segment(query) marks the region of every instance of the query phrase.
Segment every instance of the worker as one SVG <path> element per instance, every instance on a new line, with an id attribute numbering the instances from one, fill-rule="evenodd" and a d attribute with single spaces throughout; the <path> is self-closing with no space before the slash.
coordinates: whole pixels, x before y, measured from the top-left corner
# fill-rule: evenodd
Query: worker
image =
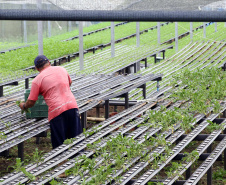
<path id="1" fill-rule="evenodd" d="M 72 82 L 71 78 L 67 72 L 63 67 L 57 66 L 52 66 L 47 57 L 43 55 L 38 55 L 34 61 L 35 67 L 39 72 L 32 82 L 30 94 L 26 102 L 19 105 L 22 110 L 25 110 L 32 107 L 38 99 L 39 94 L 43 95 L 45 101 L 48 106 L 48 119 L 50 123 L 51 135 L 51 140 L 53 149 L 63 144 L 64 140 L 73 138 L 83 132 L 81 127 L 80 118 L 78 108 L 75 98 L 70 89 Z"/>

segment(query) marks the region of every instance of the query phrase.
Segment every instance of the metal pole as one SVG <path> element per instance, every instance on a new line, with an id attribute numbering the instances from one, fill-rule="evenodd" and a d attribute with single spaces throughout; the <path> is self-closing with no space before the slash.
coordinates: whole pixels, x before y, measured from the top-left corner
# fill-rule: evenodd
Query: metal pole
<path id="1" fill-rule="evenodd" d="M 108 119 L 109 117 L 109 100 L 105 100 L 105 119 Z"/>
<path id="2" fill-rule="evenodd" d="M 0 96 L 1 98 L 4 94 L 3 93 L 3 86 L 0 86 Z"/>
<path id="3" fill-rule="evenodd" d="M 43 26 L 42 21 L 38 21 L 38 41 L 39 55 L 43 55 Z M 42 7 L 42 0 L 37 0 L 37 5 L 38 9 L 41 9 Z"/>
<path id="4" fill-rule="evenodd" d="M 72 22 L 70 21 L 68 22 L 69 26 L 69 32 L 73 31 L 72 30 Z"/>
<path id="5" fill-rule="evenodd" d="M 206 23 L 204 22 L 203 26 L 203 30 L 204 38 L 206 38 Z"/>
<path id="6" fill-rule="evenodd" d="M 24 142 L 22 142 L 18 144 L 18 157 L 21 158 L 21 161 L 24 161 Z"/>
<path id="7" fill-rule="evenodd" d="M 178 52 L 178 22 L 175 22 L 175 40 L 176 52 Z"/>
<path id="8" fill-rule="evenodd" d="M 51 21 L 48 21 L 48 37 L 51 37 Z M 47 7 L 50 11 L 50 4 L 47 4 Z"/>
<path id="9" fill-rule="evenodd" d="M 112 58 L 115 57 L 115 35 L 114 22 L 111 22 L 111 56 Z"/>
<path id="10" fill-rule="evenodd" d="M 80 70 L 83 70 L 84 68 L 84 61 L 83 46 L 83 22 L 81 21 L 79 21 L 79 58 Z"/>
<path id="11" fill-rule="evenodd" d="M 215 22 L 215 32 L 217 32 L 217 22 Z"/>
<path id="12" fill-rule="evenodd" d="M 157 22 L 157 27 L 158 41 L 158 45 L 162 44 L 161 43 L 161 39 L 160 26 L 160 22 Z"/>
<path id="13" fill-rule="evenodd" d="M 190 22 L 190 38 L 192 42 L 193 40 L 193 22 Z"/>
<path id="14" fill-rule="evenodd" d="M 136 31 L 137 43 L 137 47 L 140 47 L 140 23 L 138 22 L 136 22 Z"/>
<path id="15" fill-rule="evenodd" d="M 125 109 L 129 108 L 129 97 L 128 93 L 129 92 L 125 93 Z"/>
<path id="16" fill-rule="evenodd" d="M 5 39 L 4 32 L 4 20 L 1 20 L 1 41 L 5 42 L 4 41 L 4 37 Z M 4 9 L 4 4 L 2 4 L 2 9 Z"/>
<path id="17" fill-rule="evenodd" d="M 24 30 L 23 28 L 24 36 L 24 43 L 27 43 L 27 22 L 25 21 L 23 21 L 23 26 Z M 26 4 L 23 4 L 23 9 L 26 9 Z"/>

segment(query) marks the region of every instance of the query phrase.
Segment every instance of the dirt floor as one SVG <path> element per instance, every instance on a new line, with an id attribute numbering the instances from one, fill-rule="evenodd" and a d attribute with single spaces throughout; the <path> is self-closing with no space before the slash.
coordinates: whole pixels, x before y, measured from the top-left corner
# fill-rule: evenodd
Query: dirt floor
<path id="1" fill-rule="evenodd" d="M 38 150 L 39 154 L 43 155 L 44 154 L 52 150 L 50 135 L 50 131 L 47 132 L 47 137 L 44 137 L 40 138 L 40 143 L 36 145 L 36 139 L 35 137 L 25 141 L 24 146 L 24 155 L 25 159 L 24 163 L 25 165 L 33 161 L 33 157 L 35 153 L 36 147 Z M 9 150 L 9 156 L 5 157 L 0 157 L 0 177 L 5 175 L 13 171 L 18 153 L 17 145 Z M 226 170 L 222 170 L 224 169 L 224 165 L 223 161 L 218 161 L 216 162 L 215 162 L 212 169 L 213 169 L 213 185 L 226 185 Z M 181 152 L 190 152 L 196 149 L 197 147 L 201 142 L 202 141 L 193 141 Z M 205 175 L 201 180 L 198 185 L 207 185 L 207 175 Z M 110 113 L 113 113 L 115 111 L 120 112 L 125 108 L 123 107 L 119 107 L 116 111 L 114 106 L 110 108 Z M 202 164 L 202 161 L 198 161 L 191 167 L 193 173 L 197 167 L 198 166 Z M 96 109 L 93 109 L 87 113 L 87 116 L 91 116 L 95 117 L 96 115 Z M 160 171 L 162 172 L 155 177 L 158 178 L 162 179 L 167 176 L 166 175 L 164 171 L 164 170 Z M 95 122 L 91 122 L 91 121 L 87 123 L 87 129 L 91 127 L 97 123 Z M 100 117 L 104 117 L 104 109 L 100 107 Z M 212 150 L 219 144 L 219 141 L 215 141 L 213 145 Z M 207 133 L 207 131 L 205 131 L 201 133 Z M 224 156 L 222 156 L 222 157 L 224 161 Z M 185 178 L 185 173 L 184 176 Z"/>

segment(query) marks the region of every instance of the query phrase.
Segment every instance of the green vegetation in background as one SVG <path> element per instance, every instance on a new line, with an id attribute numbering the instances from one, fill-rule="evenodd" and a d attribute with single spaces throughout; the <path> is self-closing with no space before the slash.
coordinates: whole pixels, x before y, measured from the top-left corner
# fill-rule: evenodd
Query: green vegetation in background
<path id="1" fill-rule="evenodd" d="M 44 38 L 44 41 L 50 39 L 54 39 L 59 41 L 68 39 L 78 35 L 79 33 L 78 29 L 74 30 L 70 32 L 67 32 L 63 34 L 53 36 L 49 38 L 48 37 Z M 28 43 L 10 42 L 0 42 L 0 50 L 4 50 L 9 49 L 16 47 L 28 45 L 34 44 L 38 44 L 38 41 L 33 42 Z M 103 22 L 101 23 L 92 25 L 88 27 L 84 27 L 83 30 L 84 34 L 93 31 L 110 26 L 112 24 L 109 22 Z M 36 37 L 36 40 L 38 39 L 37 36 L 37 34 L 36 34 L 31 37 Z M 118 22 L 114 23 L 116 24 L 120 23 Z M 43 33 L 43 36 L 47 34 Z"/>
<path id="2" fill-rule="evenodd" d="M 13 71 L 25 68 L 33 65 L 33 60 L 38 54 L 38 45 L 34 45 L 36 46 L 32 46 L 24 48 L 14 51 L 8 52 L 3 55 L 0 55 L 0 67 L 2 71 Z M 79 40 L 77 39 L 71 41 L 63 42 L 59 40 L 53 38 L 49 38 L 49 39 L 44 40 L 44 55 L 48 56 L 49 60 L 53 59 L 69 54 L 71 54 L 78 51 L 79 47 Z M 110 42 L 111 34 L 111 30 L 107 30 L 100 32 L 84 37 L 84 49 L 87 49 L 100 44 L 105 44 Z M 136 32 L 136 26 L 135 28 L 136 23 L 130 23 L 117 27 L 115 27 L 115 38 L 116 40 L 123 37 L 130 35 Z M 145 29 L 151 27 L 157 23 L 143 23 L 144 25 L 140 27 Z"/>
<path id="3" fill-rule="evenodd" d="M 10 75 L 10 71 L 14 71 L 28 67 L 33 65 L 33 60 L 37 55 L 38 50 L 38 46 L 33 46 L 31 47 L 25 48 L 5 54 L 0 56 L 0 73 L 4 76 Z M 48 56 L 51 59 L 58 58 L 58 57 L 78 51 L 78 40 L 63 42 L 52 39 L 54 38 L 50 38 L 45 40 L 44 47 L 44 54 Z M 105 43 L 110 42 L 110 30 L 106 30 L 89 36 L 84 37 L 84 48 L 89 48 L 96 45 Z M 136 32 L 136 27 L 135 23 L 130 23 L 122 26 L 116 27 L 115 31 L 117 39 L 130 35 Z M 141 36 L 141 45 L 157 46 L 157 29 L 148 32 L 144 32 Z M 208 29 L 215 26 L 213 25 L 207 27 L 207 38 L 204 40 L 211 39 L 221 39 L 223 38 L 218 36 L 225 31 L 224 23 L 220 23 L 218 26 L 218 32 L 213 31 L 213 29 Z M 173 22 L 168 25 L 164 25 L 161 29 L 161 38 L 165 38 L 167 40 L 161 40 L 162 42 L 170 39 L 173 37 L 169 34 L 175 32 L 175 27 Z M 179 33 L 183 33 L 190 29 L 190 23 L 178 23 Z M 203 31 L 204 30 L 200 29 L 194 32 L 193 41 L 205 39 L 203 37 Z M 180 49 L 187 45 L 190 41 L 190 35 L 178 41 L 179 43 L 179 49 Z M 142 30 L 156 25 L 156 23 L 140 23 L 140 30 Z M 123 44 L 136 46 L 136 39 L 135 37 L 124 41 Z M 171 56 L 176 53 L 175 49 L 166 51 L 166 57 Z M 201 25 L 204 23 L 194 23 L 193 28 Z M 25 72 L 17 72 L 20 74 Z M 8 62 L 12 60 L 14 62 Z"/>

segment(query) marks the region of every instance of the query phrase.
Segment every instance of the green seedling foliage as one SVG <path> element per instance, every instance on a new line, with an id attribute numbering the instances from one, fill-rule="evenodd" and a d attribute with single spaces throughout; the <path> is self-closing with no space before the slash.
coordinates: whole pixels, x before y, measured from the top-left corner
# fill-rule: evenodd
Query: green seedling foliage
<path id="1" fill-rule="evenodd" d="M 25 176 L 26 175 L 28 178 L 28 179 L 32 181 L 35 180 L 35 176 L 32 174 L 26 171 L 26 170 L 23 166 L 23 161 L 22 163 L 20 158 L 16 158 L 16 164 L 13 166 L 12 166 L 16 172 L 23 172 Z"/>
<path id="2" fill-rule="evenodd" d="M 222 168 L 218 168 L 217 170 L 213 172 L 213 176 L 212 176 L 214 180 L 219 180 L 223 182 L 224 183 L 226 183 L 226 170 L 225 170 Z"/>
<path id="3" fill-rule="evenodd" d="M 52 179 L 49 183 L 52 185 L 63 185 L 63 182 L 55 180 L 56 179 Z"/>
<path id="4" fill-rule="evenodd" d="M 30 110 L 31 109 L 24 109 L 26 110 L 21 110 L 21 114 L 25 113 L 23 112 L 27 113 L 31 113 Z M 17 100 L 19 101 L 16 101 L 16 103 L 19 107 L 20 103 L 22 103 L 22 101 L 21 100 Z"/>

